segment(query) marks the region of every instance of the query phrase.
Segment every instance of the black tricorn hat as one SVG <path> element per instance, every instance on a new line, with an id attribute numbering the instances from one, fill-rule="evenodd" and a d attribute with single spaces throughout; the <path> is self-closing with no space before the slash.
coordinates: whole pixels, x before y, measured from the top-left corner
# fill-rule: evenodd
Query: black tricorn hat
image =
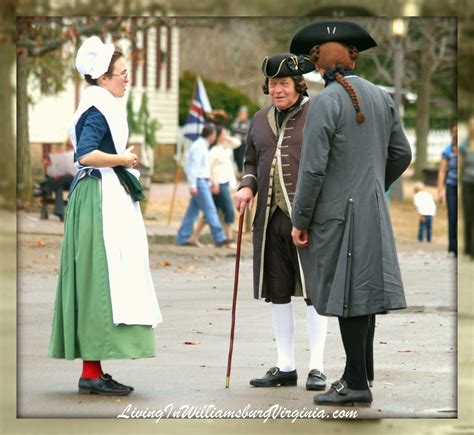
<path id="1" fill-rule="evenodd" d="M 282 54 L 277 54 L 271 57 L 265 57 L 262 66 L 263 74 L 268 78 L 281 77 L 296 76 L 308 73 L 315 69 L 315 65 L 309 59 L 309 58 L 302 55 L 297 56 L 297 55 L 290 53 L 286 53 Z"/>
<path id="2" fill-rule="evenodd" d="M 373 47 L 378 46 L 376 42 L 364 28 L 357 23 L 346 21 L 331 20 L 317 22 L 307 25 L 298 30 L 291 40 L 290 51 L 296 54 L 308 54 L 313 47 L 328 42 L 338 42 L 350 46 L 355 46 L 359 51 L 363 51 Z"/>

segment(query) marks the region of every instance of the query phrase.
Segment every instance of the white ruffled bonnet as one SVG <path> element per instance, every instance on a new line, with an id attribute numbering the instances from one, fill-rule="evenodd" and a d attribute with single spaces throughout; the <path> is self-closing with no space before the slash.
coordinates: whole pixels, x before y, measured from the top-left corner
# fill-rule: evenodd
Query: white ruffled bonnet
<path id="1" fill-rule="evenodd" d="M 115 48 L 114 44 L 110 43 L 104 44 L 99 37 L 93 36 L 86 39 L 79 49 L 76 58 L 76 67 L 79 72 L 83 76 L 87 74 L 91 76 L 92 79 L 96 79 L 106 72 L 108 70 Z"/>

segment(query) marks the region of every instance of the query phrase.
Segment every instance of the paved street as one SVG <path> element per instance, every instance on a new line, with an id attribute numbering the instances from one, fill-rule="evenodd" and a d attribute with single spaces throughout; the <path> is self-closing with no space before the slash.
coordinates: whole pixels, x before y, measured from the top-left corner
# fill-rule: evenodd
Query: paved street
<path id="1" fill-rule="evenodd" d="M 317 411 L 315 418 L 341 418 L 329 408 L 315 407 L 312 403 L 313 393 L 304 390 L 309 355 L 305 329 L 305 308 L 302 301 L 295 300 L 296 330 L 295 349 L 299 379 L 297 387 L 257 389 L 248 386 L 249 379 L 263 375 L 267 368 L 275 364 L 276 355 L 271 324 L 271 306 L 251 298 L 251 243 L 249 234 L 244 235 L 233 364 L 230 389 L 224 389 L 229 335 L 234 261 L 233 251 L 208 246 L 199 248 L 173 246 L 173 240 L 187 201 L 186 186 L 179 185 L 173 221 L 171 227 L 166 226 L 171 185 L 153 185 L 146 222 L 150 245 L 150 260 L 164 321 L 156 330 L 157 358 L 104 362 L 104 368 L 122 382 L 133 384 L 137 391 L 125 398 L 77 395 L 77 384 L 82 362 L 47 359 L 47 354 L 63 224 L 53 216 L 47 221 L 39 221 L 37 213 L 18 212 L 17 369 L 18 381 L 16 414 L 20 417 L 63 417 L 114 418 L 120 415 L 135 417 L 141 412 L 155 412 L 155 417 L 184 417 L 184 409 L 199 411 L 277 411 L 298 412 Z M 406 417 L 410 420 L 384 420 L 379 429 L 393 434 L 419 427 L 421 433 L 445 433 L 455 426 L 463 433 L 470 433 L 472 416 L 470 412 L 474 385 L 472 381 L 473 299 L 468 289 L 473 280 L 472 263 L 463 256 L 459 260 L 461 295 L 456 296 L 456 261 L 446 257 L 445 246 L 404 242 L 397 243 L 409 308 L 377 319 L 375 344 L 376 376 L 373 392 L 374 401 L 371 407 L 355 409 L 358 417 L 371 419 Z M 344 361 L 336 319 L 330 319 L 325 358 L 325 371 L 330 382 L 340 377 Z M 261 421 L 255 426 L 237 426 L 232 421 L 212 428 L 221 433 L 246 432 L 245 427 L 253 427 L 252 433 L 288 428 L 295 432 L 312 428 L 307 419 L 291 426 L 263 425 Z M 3 311 L 5 320 L 12 319 L 13 300 L 8 299 Z M 3 253 L 12 249 L 14 239 L 3 237 Z M 42 427 L 41 433 L 53 433 L 49 425 Z M 162 419 L 159 427 L 175 429 Z M 419 418 L 436 418 L 436 432 L 431 421 Z M 38 429 L 33 420 L 21 420 L 32 422 L 27 427 Z M 461 353 L 457 353 L 457 340 L 461 341 Z M 209 432 L 212 426 L 206 425 L 200 428 Z M 155 433 L 159 426 L 147 426 Z M 12 344 L 10 335 L 6 335 L 7 342 Z M 459 391 L 456 377 L 459 372 Z M 341 408 L 350 412 L 354 408 Z"/>
<path id="2" fill-rule="evenodd" d="M 136 392 L 125 398 L 77 395 L 77 382 L 81 368 L 80 361 L 51 360 L 46 357 L 54 298 L 61 236 L 20 233 L 18 241 L 18 416 L 25 417 L 115 417 L 126 409 L 175 410 L 184 405 L 230 410 L 244 409 L 248 405 L 253 409 L 267 409 L 276 404 L 290 410 L 314 409 L 312 402 L 313 393 L 304 389 L 309 356 L 305 330 L 305 308 L 302 299 L 295 302 L 296 324 L 296 361 L 300 379 L 297 387 L 266 389 L 250 388 L 249 379 L 263 375 L 268 367 L 274 365 L 276 356 L 271 325 L 270 306 L 251 297 L 251 244 L 247 237 L 244 242 L 237 314 L 236 338 L 230 389 L 224 389 L 233 280 L 233 269 L 235 258 L 230 250 L 213 248 L 186 248 L 160 244 L 151 244 L 151 265 L 164 320 L 156 329 L 157 358 L 104 362 L 104 368 L 118 379 L 135 386 Z M 456 417 L 456 321 L 455 260 L 447 258 L 443 247 L 406 243 L 399 245 L 400 261 L 410 308 L 377 318 L 375 346 L 376 378 L 373 390 L 374 400 L 371 408 L 357 409 L 359 418 L 406 417 Z M 343 369 L 343 352 L 336 319 L 330 318 L 325 357 L 325 370 L 329 381 L 336 380 Z"/>

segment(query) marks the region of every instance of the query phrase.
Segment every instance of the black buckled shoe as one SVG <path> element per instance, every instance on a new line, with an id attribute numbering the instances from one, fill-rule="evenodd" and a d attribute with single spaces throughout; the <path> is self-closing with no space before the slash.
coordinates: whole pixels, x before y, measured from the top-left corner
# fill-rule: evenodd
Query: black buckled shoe
<path id="1" fill-rule="evenodd" d="M 264 387 L 287 386 L 297 386 L 297 374 L 296 370 L 288 372 L 279 371 L 281 370 L 277 367 L 272 367 L 267 371 L 266 375 L 262 378 L 258 378 L 250 380 L 250 384 L 256 387 Z"/>
<path id="2" fill-rule="evenodd" d="M 79 394 L 88 394 L 109 395 L 113 396 L 118 395 L 126 395 L 130 394 L 131 390 L 119 384 L 111 378 L 107 378 L 103 376 L 93 379 L 85 379 L 81 377 L 79 380 Z"/>
<path id="3" fill-rule="evenodd" d="M 308 373 L 308 376 L 306 384 L 306 388 L 307 390 L 316 391 L 325 390 L 326 386 L 326 377 L 320 370 L 314 369 Z"/>
<path id="4" fill-rule="evenodd" d="M 135 389 L 131 386 L 129 386 L 119 383 L 118 381 L 114 380 L 110 374 L 106 373 L 101 376 L 105 379 L 106 379 L 110 380 L 116 384 L 117 386 L 122 387 L 126 389 L 129 389 L 132 393 L 134 390 Z"/>
<path id="5" fill-rule="evenodd" d="M 342 379 L 333 383 L 329 391 L 323 394 L 317 395 L 314 398 L 314 403 L 318 405 L 328 405 L 326 406 L 336 405 L 369 406 L 373 400 L 370 389 L 364 390 L 357 390 L 349 389 L 345 380 Z"/>

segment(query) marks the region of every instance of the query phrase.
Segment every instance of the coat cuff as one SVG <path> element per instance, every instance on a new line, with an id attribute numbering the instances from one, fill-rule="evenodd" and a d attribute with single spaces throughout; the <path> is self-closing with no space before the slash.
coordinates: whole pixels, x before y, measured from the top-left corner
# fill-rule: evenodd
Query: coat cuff
<path id="1" fill-rule="evenodd" d="M 296 228 L 300 230 L 308 229 L 310 225 L 313 213 L 313 208 L 301 208 L 298 204 L 296 197 L 292 209 L 292 216 L 291 214 L 292 225 Z"/>
<path id="2" fill-rule="evenodd" d="M 247 174 L 243 176 L 239 186 L 237 190 L 239 190 L 244 187 L 250 187 L 252 190 L 254 196 L 256 195 L 257 191 L 257 180 L 254 174 Z"/>

